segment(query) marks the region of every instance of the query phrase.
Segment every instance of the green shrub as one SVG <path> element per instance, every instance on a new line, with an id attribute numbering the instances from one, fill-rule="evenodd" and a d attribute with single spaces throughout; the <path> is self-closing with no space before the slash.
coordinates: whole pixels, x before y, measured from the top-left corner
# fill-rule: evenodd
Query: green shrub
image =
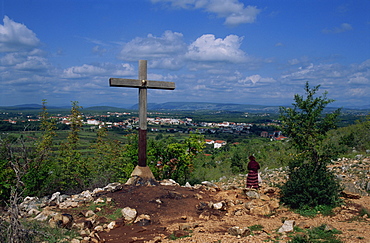
<path id="1" fill-rule="evenodd" d="M 281 186 L 281 202 L 295 209 L 315 208 L 319 205 L 326 205 L 334 207 L 338 205 L 339 201 L 340 186 L 333 173 L 327 170 L 326 167 L 321 167 L 317 169 L 313 166 L 309 164 L 306 164 L 289 172 L 289 180 L 285 184 Z"/>

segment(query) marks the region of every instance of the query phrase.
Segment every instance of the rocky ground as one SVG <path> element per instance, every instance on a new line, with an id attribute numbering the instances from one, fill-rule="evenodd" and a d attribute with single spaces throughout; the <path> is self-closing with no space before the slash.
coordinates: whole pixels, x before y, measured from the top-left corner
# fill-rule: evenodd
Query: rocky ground
<path id="1" fill-rule="evenodd" d="M 67 196 L 56 193 L 51 197 L 42 199 L 34 198 L 27 198 L 20 206 L 23 216 L 33 220 L 48 221 L 51 226 L 75 229 L 79 232 L 79 236 L 65 241 L 74 243 L 101 242 L 121 243 L 132 242 L 223 242 L 288 242 L 294 234 L 303 234 L 295 231 L 291 233 L 293 225 L 303 230 L 326 224 L 328 230 L 336 229 L 343 232 L 337 236 L 344 242 L 362 243 L 370 241 L 370 219 L 365 212 L 370 213 L 370 198 L 367 192 L 370 188 L 370 158 L 360 158 L 356 160 L 341 159 L 335 162 L 331 167 L 346 188 L 343 193 L 344 205 L 334 209 L 334 214 L 330 216 L 324 216 L 320 214 L 314 217 L 304 217 L 291 211 L 279 204 L 279 190 L 275 185 L 282 182 L 287 178 L 284 168 L 262 171 L 263 184 L 258 191 L 248 191 L 244 189 L 245 175 L 215 183 L 205 182 L 200 185 L 182 187 L 171 181 L 164 181 L 156 185 L 136 186 L 141 181 L 136 181 L 135 185 L 121 185 L 117 183 L 111 184 L 104 188 L 98 188 L 91 192 L 87 191 L 77 195 Z"/>

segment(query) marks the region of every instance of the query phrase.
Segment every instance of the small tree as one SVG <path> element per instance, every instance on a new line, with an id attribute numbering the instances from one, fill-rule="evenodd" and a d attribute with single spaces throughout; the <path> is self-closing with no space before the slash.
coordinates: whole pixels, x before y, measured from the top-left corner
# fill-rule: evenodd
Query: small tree
<path id="1" fill-rule="evenodd" d="M 36 144 L 35 153 L 32 160 L 30 161 L 28 170 L 25 176 L 25 195 L 40 196 L 44 193 L 48 193 L 45 190 L 49 181 L 48 182 L 49 173 L 51 165 L 51 160 L 50 160 L 52 153 L 53 139 L 56 135 L 56 124 L 55 120 L 51 118 L 47 110 L 46 105 L 47 104 L 46 100 L 42 100 L 42 111 L 40 114 L 40 120 L 41 122 L 40 129 L 43 133 Z"/>
<path id="2" fill-rule="evenodd" d="M 90 178 L 90 187 L 99 187 L 104 186 L 110 182 L 119 182 L 124 183 L 130 176 L 130 174 L 134 168 L 134 165 L 131 160 L 125 159 L 126 150 L 125 150 L 120 141 L 116 140 L 109 139 L 108 134 L 107 128 L 103 127 L 98 129 L 96 142 L 91 147 L 93 150 L 92 156 L 90 156 L 89 169 L 91 171 Z"/>
<path id="3" fill-rule="evenodd" d="M 280 107 L 280 116 L 282 123 L 282 128 L 285 135 L 289 137 L 291 145 L 295 148 L 296 154 L 289 160 L 289 180 L 281 187 L 281 201 L 289 206 L 293 208 L 301 208 L 305 206 L 314 207 L 320 205 L 328 205 L 333 206 L 338 202 L 340 187 L 332 172 L 327 170 L 327 166 L 331 161 L 333 154 L 324 149 L 323 141 L 325 140 L 328 131 L 336 127 L 337 118 L 340 113 L 340 108 L 329 114 L 323 115 L 324 109 L 327 105 L 334 101 L 326 98 L 327 92 L 324 92 L 323 96 L 315 96 L 320 86 L 319 85 L 311 89 L 307 81 L 305 87 L 306 97 L 296 94 L 294 98 L 293 108 Z"/>
<path id="4" fill-rule="evenodd" d="M 159 179 L 167 179 L 171 178 L 181 184 L 185 184 L 193 171 L 193 162 L 198 153 L 202 152 L 204 148 L 204 138 L 202 135 L 192 134 L 182 142 L 177 142 L 176 140 L 172 140 L 168 139 L 160 141 L 149 140 L 148 148 L 149 160 L 150 161 L 149 166 L 152 170 L 154 175 Z M 155 166 L 160 163 L 161 163 L 161 166 Z"/>
<path id="5" fill-rule="evenodd" d="M 79 133 L 81 129 L 82 125 L 82 115 L 80 111 L 82 107 L 78 105 L 77 100 L 72 102 L 71 114 L 69 117 L 70 126 L 70 130 L 67 138 L 67 142 L 61 143 L 60 148 L 59 154 L 57 158 L 59 160 L 55 168 L 54 179 L 55 180 L 53 184 L 60 188 L 55 188 L 56 190 L 67 191 L 81 190 L 85 185 L 85 181 L 88 175 L 89 171 L 87 170 L 86 159 L 82 157 L 80 150 L 79 152 L 80 140 Z"/>

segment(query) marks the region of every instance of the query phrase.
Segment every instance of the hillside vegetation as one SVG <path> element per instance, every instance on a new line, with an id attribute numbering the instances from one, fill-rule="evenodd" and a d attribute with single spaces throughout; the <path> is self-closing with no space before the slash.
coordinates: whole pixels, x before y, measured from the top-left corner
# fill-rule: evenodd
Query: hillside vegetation
<path id="1" fill-rule="evenodd" d="M 334 100 L 326 99 L 326 92 L 321 97 L 316 94 L 320 86 L 310 88 L 307 82 L 304 96 L 295 95 L 293 107 L 280 107 L 280 127 L 289 139 L 281 141 L 274 141 L 266 138 L 248 137 L 236 143 L 229 143 L 219 149 L 211 149 L 205 145 L 204 135 L 193 133 L 179 137 L 171 136 L 157 136 L 148 138 L 147 155 L 147 162 L 157 180 L 172 179 L 183 185 L 187 182 L 193 184 L 205 181 L 215 181 L 229 176 L 247 173 L 248 156 L 254 155 L 263 168 L 288 167 L 288 179 L 281 187 L 280 201 L 293 208 L 300 209 L 308 208 L 320 210 L 322 205 L 334 208 L 340 204 L 339 195 L 340 187 L 331 171 L 327 170 L 328 165 L 339 157 L 349 157 L 370 152 L 370 121 L 369 117 L 352 125 L 337 128 L 340 109 L 327 113 L 323 109 Z M 94 135 L 87 144 L 81 137 L 87 134 L 82 130 L 81 109 L 77 102 L 72 102 L 69 118 L 70 123 L 68 132 L 56 141 L 57 132 L 55 120 L 51 119 L 46 106 L 46 101 L 44 100 L 40 116 L 39 136 L 32 136 L 28 133 L 9 134 L 3 133 L 0 138 L 0 198 L 2 203 L 18 204 L 22 197 L 50 195 L 56 191 L 67 194 L 104 186 L 111 182 L 126 182 L 137 163 L 138 145 L 137 131 L 125 135 L 124 142 L 113 138 L 105 126 L 95 130 Z M 14 223 L 9 225 L 14 228 L 11 235 L 16 235 L 19 229 L 18 212 L 12 212 Z M 14 211 L 17 207 L 9 208 Z"/>
<path id="2" fill-rule="evenodd" d="M 68 132 L 61 133 L 57 131 L 55 121 L 51 119 L 44 100 L 41 116 L 41 122 L 38 135 L 30 135 L 25 132 L 19 135 L 9 134 L 2 134 L 0 139 L 0 178 L 2 182 L 0 186 L 0 196 L 3 202 L 9 198 L 18 181 L 22 181 L 21 191 L 23 196 L 40 196 L 57 191 L 69 193 L 104 185 L 110 182 L 125 182 L 129 177 L 132 170 L 137 165 L 137 133 L 133 131 L 125 135 L 123 140 L 109 131 L 104 127 L 93 132 L 81 131 L 82 124 L 80 120 L 81 108 L 77 102 L 73 102 L 70 112 L 71 122 Z M 311 141 L 312 135 L 308 131 L 314 130 L 315 120 L 320 121 L 324 117 L 323 110 L 328 103 L 326 98 L 319 97 L 305 103 L 317 104 L 317 101 L 323 101 L 319 111 L 315 111 L 312 124 L 307 121 L 307 114 L 303 113 L 302 117 L 294 117 L 298 114 L 292 114 L 291 118 L 302 120 L 302 123 L 292 120 L 296 127 L 291 127 L 291 133 L 285 130 L 290 139 L 283 141 L 271 141 L 265 138 L 251 137 L 239 140 L 237 144 L 229 143 L 219 149 L 211 149 L 205 145 L 204 136 L 199 134 L 183 135 L 179 137 L 162 135 L 148 138 L 148 165 L 158 179 L 172 178 L 182 184 L 188 181 L 192 183 L 198 183 L 204 180 L 217 180 L 222 177 L 242 173 L 247 173 L 248 156 L 253 153 L 263 168 L 274 168 L 290 165 L 294 162 L 321 158 L 325 158 L 324 166 L 332 159 L 344 156 L 350 157 L 359 153 L 366 153 L 370 147 L 370 122 L 368 118 L 346 127 L 335 128 L 335 120 L 330 125 L 323 123 L 323 131 L 315 131 L 317 138 Z M 315 153 L 309 157 L 303 156 L 307 150 Z M 311 99 L 319 87 L 310 94 Z M 304 142 L 308 142 L 307 147 L 301 146 Z M 303 101 L 305 97 L 301 97 L 299 101 Z M 89 140 L 81 139 L 88 136 Z"/>

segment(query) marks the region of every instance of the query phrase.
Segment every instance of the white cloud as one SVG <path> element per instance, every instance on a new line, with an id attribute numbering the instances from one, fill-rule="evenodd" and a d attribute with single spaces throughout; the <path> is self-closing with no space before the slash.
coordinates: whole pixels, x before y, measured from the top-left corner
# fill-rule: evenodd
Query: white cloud
<path id="1" fill-rule="evenodd" d="M 125 63 L 125 64 L 118 65 L 110 64 L 109 72 L 113 71 L 112 72 L 111 74 L 117 77 L 131 76 L 135 74 L 136 73 L 133 66 L 130 64 Z"/>
<path id="2" fill-rule="evenodd" d="M 204 84 L 200 85 L 196 85 L 192 87 L 192 89 L 197 90 L 206 90 L 207 89 L 206 85 L 202 85 Z"/>
<path id="3" fill-rule="evenodd" d="M 167 81 L 171 81 L 179 79 L 177 75 L 172 75 L 170 74 L 164 75 L 153 73 L 149 73 L 148 75 L 148 79 L 151 80 L 155 80 L 160 81 L 162 80 Z"/>
<path id="4" fill-rule="evenodd" d="M 128 64 L 124 64 L 118 65 L 107 63 L 103 63 L 101 64 L 94 65 L 88 64 L 84 64 L 81 66 L 74 66 L 63 70 L 63 74 L 62 77 L 65 78 L 77 78 L 100 77 L 106 77 L 113 76 L 115 77 L 130 76 L 134 75 L 134 69 L 132 65 Z"/>
<path id="5" fill-rule="evenodd" d="M 91 65 L 85 64 L 81 66 L 76 66 L 68 68 L 63 71 L 63 77 L 66 78 L 78 78 L 85 77 L 89 75 L 100 75 L 106 72 L 105 71 L 103 68 Z"/>
<path id="6" fill-rule="evenodd" d="M 225 23 L 226 25 L 235 26 L 241 24 L 247 23 L 251 23 L 255 22 L 257 16 L 260 12 L 262 10 L 257 9 L 257 7 L 253 6 L 248 6 L 245 8 L 240 9 L 240 11 L 230 13 L 226 18 Z"/>
<path id="7" fill-rule="evenodd" d="M 315 67 L 316 68 L 313 63 L 308 64 L 310 65 L 304 67 L 302 66 L 298 67 L 298 70 L 295 71 L 285 75 L 282 75 L 281 78 L 286 79 L 305 79 L 309 78 L 309 74 L 315 71 Z M 297 62 L 292 62 L 295 63 Z"/>
<path id="8" fill-rule="evenodd" d="M 369 92 L 369 88 L 365 89 L 363 88 L 351 88 L 347 91 L 349 95 L 357 97 L 368 97 Z"/>
<path id="9" fill-rule="evenodd" d="M 235 35 L 229 35 L 223 39 L 219 38 L 216 39 L 213 34 L 207 34 L 200 37 L 195 41 L 188 47 L 188 51 L 185 56 L 188 59 L 198 61 L 223 61 L 235 63 L 245 62 L 247 59 L 245 52 L 240 49 L 240 47 L 243 37 L 239 37 Z"/>
<path id="10" fill-rule="evenodd" d="M 26 71 L 39 71 L 43 70 L 47 71 L 47 69 L 51 68 L 51 67 L 48 62 L 48 60 L 42 57 L 38 56 L 28 56 L 26 61 L 19 63 L 14 66 L 15 69 Z"/>
<path id="11" fill-rule="evenodd" d="M 251 86 L 262 85 L 274 83 L 276 81 L 272 78 L 264 78 L 258 74 L 254 74 L 256 75 L 252 75 L 238 81 L 239 84 L 242 84 L 242 86 Z"/>
<path id="12" fill-rule="evenodd" d="M 364 74 L 365 73 L 356 73 L 352 75 L 349 78 L 349 83 L 356 84 L 365 84 L 370 85 L 370 81 L 369 77 L 365 77 Z"/>
<path id="13" fill-rule="evenodd" d="M 170 70 L 176 70 L 180 69 L 183 65 L 183 58 L 179 56 L 175 57 L 170 57 L 166 58 L 154 59 L 149 63 L 149 68 L 167 69 Z"/>
<path id="14" fill-rule="evenodd" d="M 310 65 L 310 61 L 311 61 L 307 56 L 303 56 L 299 58 L 294 58 L 290 60 L 288 60 L 288 64 L 292 66 L 295 65 Z"/>
<path id="15" fill-rule="evenodd" d="M 152 0 L 153 3 L 161 2 L 170 4 L 173 8 L 194 9 L 203 9 L 207 12 L 216 14 L 219 18 L 225 18 L 224 24 L 234 26 L 241 24 L 247 23 L 251 23 L 255 22 L 257 15 L 262 11 L 255 6 L 246 6 L 238 0 Z"/>
<path id="16" fill-rule="evenodd" d="M 39 45 L 39 40 L 34 32 L 29 29 L 24 25 L 13 21 L 6 15 L 3 20 L 4 25 L 0 25 L 0 52 L 8 52 L 25 50 L 29 50 L 34 48 Z"/>
<path id="17" fill-rule="evenodd" d="M 336 27 L 332 29 L 326 29 L 322 30 L 323 33 L 328 34 L 335 34 L 349 31 L 353 29 L 351 25 L 347 23 L 343 23 L 339 26 L 341 27 Z"/>
<path id="18" fill-rule="evenodd" d="M 348 66 L 345 66 L 337 64 L 311 64 L 306 66 L 302 66 L 292 71 L 288 74 L 282 75 L 278 80 L 281 85 L 279 87 L 280 91 L 283 87 L 289 88 L 290 92 L 298 93 L 302 93 L 304 83 L 308 80 L 311 85 L 321 85 L 320 91 L 328 91 L 328 97 L 332 99 L 336 100 L 333 105 L 338 106 L 343 106 L 347 107 L 359 105 L 358 100 L 362 100 L 362 105 L 368 105 L 368 95 L 370 91 L 370 58 L 359 64 L 352 64 Z"/>
<path id="19" fill-rule="evenodd" d="M 21 59 L 23 59 L 23 57 L 21 58 L 18 53 L 7 53 L 7 54 L 0 58 L 0 62 L 1 66 L 13 66 L 21 62 L 20 58 Z"/>
<path id="20" fill-rule="evenodd" d="M 145 38 L 138 37 L 127 43 L 123 47 L 118 57 L 119 59 L 132 61 L 142 59 L 152 59 L 165 58 L 171 55 L 175 55 L 185 50 L 185 44 L 183 41 L 183 36 L 181 33 L 169 31 L 165 31 L 161 37 L 156 37 L 150 34 Z"/>
<path id="21" fill-rule="evenodd" d="M 151 0 L 152 3 L 159 3 L 157 2 L 169 3 L 172 7 L 176 8 L 180 8 L 189 9 L 194 8 L 194 4 L 195 6 L 198 1 L 198 3 L 202 1 L 194 0 Z"/>

